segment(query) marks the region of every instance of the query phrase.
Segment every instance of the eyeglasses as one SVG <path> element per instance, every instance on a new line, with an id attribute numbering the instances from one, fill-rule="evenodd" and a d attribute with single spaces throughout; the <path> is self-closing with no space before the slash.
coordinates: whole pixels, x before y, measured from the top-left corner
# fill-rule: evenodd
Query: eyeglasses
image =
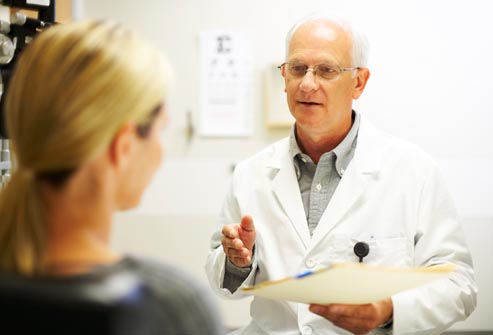
<path id="1" fill-rule="evenodd" d="M 339 77 L 342 72 L 347 71 L 359 70 L 361 67 L 342 68 L 336 65 L 324 64 L 317 64 L 311 68 L 304 64 L 299 62 L 286 62 L 277 67 L 281 70 L 283 67 L 287 67 L 287 74 L 292 78 L 301 78 L 305 76 L 307 72 L 311 70 L 313 74 L 327 80 L 335 80 Z"/>

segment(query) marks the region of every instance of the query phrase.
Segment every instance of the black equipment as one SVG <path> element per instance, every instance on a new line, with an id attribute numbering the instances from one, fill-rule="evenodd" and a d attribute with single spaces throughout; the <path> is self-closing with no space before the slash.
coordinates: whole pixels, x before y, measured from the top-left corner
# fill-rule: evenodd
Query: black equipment
<path id="1" fill-rule="evenodd" d="M 0 0 L 0 5 L 10 7 L 14 9 L 25 9 L 37 12 L 37 18 L 31 18 L 20 12 L 14 12 L 11 17 L 11 22 L 0 21 L 0 118 L 0 138 L 8 138 L 5 127 L 4 120 L 4 97 L 7 90 L 9 81 L 16 61 L 26 46 L 34 37 L 39 32 L 51 25 L 55 24 L 55 0 Z"/>

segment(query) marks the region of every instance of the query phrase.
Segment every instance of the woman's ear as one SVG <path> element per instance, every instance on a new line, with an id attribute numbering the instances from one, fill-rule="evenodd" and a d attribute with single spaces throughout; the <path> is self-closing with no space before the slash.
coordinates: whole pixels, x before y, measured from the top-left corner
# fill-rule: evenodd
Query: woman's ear
<path id="1" fill-rule="evenodd" d="M 135 130 L 135 125 L 128 123 L 126 123 L 116 132 L 108 149 L 108 153 L 110 161 L 113 166 L 118 169 L 124 169 L 128 164 L 133 157 L 133 151 L 135 148 L 135 139 L 136 135 Z"/>

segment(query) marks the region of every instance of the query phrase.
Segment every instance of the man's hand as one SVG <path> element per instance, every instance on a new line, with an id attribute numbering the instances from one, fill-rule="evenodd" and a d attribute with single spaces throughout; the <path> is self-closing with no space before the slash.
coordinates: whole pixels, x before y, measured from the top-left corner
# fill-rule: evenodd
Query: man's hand
<path id="1" fill-rule="evenodd" d="M 393 306 L 391 298 L 388 298 L 374 303 L 358 305 L 342 304 L 332 304 L 325 306 L 326 305 L 311 304 L 309 308 L 310 311 L 325 318 L 337 326 L 358 335 L 366 334 L 372 330 L 378 327 L 390 319 L 393 314 Z"/>
<path id="2" fill-rule="evenodd" d="M 222 242 L 223 250 L 230 261 L 235 265 L 239 267 L 246 267 L 251 265 L 253 249 L 256 235 L 252 217 L 247 215 L 242 217 L 241 224 L 235 224 L 225 225 L 222 230 L 223 237 Z"/>

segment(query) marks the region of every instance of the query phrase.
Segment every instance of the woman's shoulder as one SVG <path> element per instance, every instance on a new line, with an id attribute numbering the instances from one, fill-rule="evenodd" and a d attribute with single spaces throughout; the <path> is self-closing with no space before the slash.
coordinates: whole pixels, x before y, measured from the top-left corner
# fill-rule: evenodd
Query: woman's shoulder
<path id="1" fill-rule="evenodd" d="M 118 266 L 134 274 L 147 286 L 154 298 L 160 315 L 167 320 L 166 327 L 178 327 L 174 330 L 168 329 L 170 331 L 178 331 L 188 334 L 201 334 L 205 329 L 207 334 L 222 334 L 222 323 L 219 317 L 212 311 L 217 311 L 218 307 L 209 290 L 205 285 L 198 281 L 187 272 L 176 266 L 137 256 L 127 256 L 119 262 Z M 193 321 L 189 316 L 194 314 Z"/>
<path id="2" fill-rule="evenodd" d="M 176 294 L 182 294 L 186 295 L 195 291 L 200 291 L 202 292 L 206 290 L 205 285 L 203 285 L 199 282 L 187 272 L 179 267 L 143 257 L 133 255 L 124 257 L 119 264 L 120 267 L 137 275 L 144 282 L 154 289 L 162 293 L 168 292 Z"/>

